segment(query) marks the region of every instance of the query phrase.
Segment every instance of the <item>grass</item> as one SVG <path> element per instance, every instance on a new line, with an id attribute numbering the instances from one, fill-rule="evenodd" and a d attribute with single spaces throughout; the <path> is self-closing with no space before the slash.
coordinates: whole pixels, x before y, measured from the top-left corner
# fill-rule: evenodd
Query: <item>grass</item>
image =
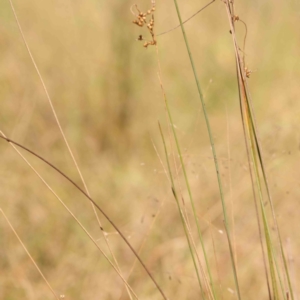
<path id="1" fill-rule="evenodd" d="M 30 48 L 46 85 L 61 124 L 93 199 L 108 213 L 138 252 L 169 299 L 199 299 L 201 294 L 178 211 L 166 174 L 165 154 L 157 124 L 158 119 L 165 129 L 168 125 L 158 77 L 155 50 L 152 46 L 146 50 L 134 39 L 143 31 L 132 25 L 131 1 L 121 2 L 45 3 L 14 1 L 15 8 Z M 299 267 L 297 256 L 300 246 L 297 237 L 299 169 L 295 167 L 299 159 L 299 115 L 298 86 L 299 70 L 297 28 L 296 23 L 300 8 L 298 3 L 291 1 L 274 5 L 271 1 L 258 4 L 242 2 L 236 3 L 235 12 L 247 24 L 248 32 L 245 54 L 247 66 L 254 71 L 247 80 L 266 172 L 295 299 L 298 295 Z M 241 299 L 268 298 L 257 223 L 239 105 L 234 50 L 224 3 L 216 2 L 184 25 L 201 85 L 212 130 L 228 214 L 233 212 L 234 228 L 230 216 L 229 222 L 239 281 Z M 77 225 L 32 172 L 6 143 L 1 142 L 0 206 L 56 293 L 65 295 L 67 299 L 130 299 L 121 279 Z M 194 202 L 216 290 L 216 299 L 233 299 L 235 288 L 213 159 L 202 110 L 181 31 L 176 30 L 157 38 L 162 77 Z M 80 179 L 61 137 L 41 85 L 23 44 L 8 1 L 0 4 L 2 22 L 0 44 L 2 56 L 0 76 L 1 94 L 0 130 L 10 137 L 47 158 L 82 186 Z M 4 299 L 54 299 L 3 217 L 0 222 L 1 255 L 0 297 Z M 111 255 L 89 203 L 74 189 L 38 160 L 24 153 L 26 157 L 78 218 L 105 253 Z M 140 299 L 159 299 L 159 293 L 138 264 L 132 269 L 135 258 L 107 221 L 99 216 L 110 246 L 125 277 L 131 272 L 128 282 Z M 166 139 L 176 186 L 185 204 L 184 208 L 193 250 L 204 263 L 187 191 L 173 138 L 167 133 Z M 262 207 L 270 224 L 270 236 L 278 261 L 273 270 L 282 277 L 283 292 L 276 274 L 278 298 L 284 299 L 288 284 L 277 241 L 267 194 L 262 182 Z M 155 28 L 157 34 L 179 24 L 173 1 L 156 3 Z M 179 2 L 181 16 L 185 20 L 207 3 Z M 236 40 L 243 41 L 244 25 L 236 22 Z M 144 10 L 151 6 L 149 2 L 137 3 Z M 203 281 L 204 291 L 208 289 L 207 278 Z M 256 179 L 263 178 L 258 170 Z M 175 159 L 179 174 L 173 164 Z"/>

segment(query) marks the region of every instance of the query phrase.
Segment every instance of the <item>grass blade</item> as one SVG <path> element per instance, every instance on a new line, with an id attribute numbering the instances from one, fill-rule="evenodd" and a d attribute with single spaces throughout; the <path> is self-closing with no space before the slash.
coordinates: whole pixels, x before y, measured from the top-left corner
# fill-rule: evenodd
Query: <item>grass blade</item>
<path id="1" fill-rule="evenodd" d="M 238 282 L 238 278 L 236 268 L 232 246 L 230 233 L 228 223 L 228 218 L 226 208 L 222 186 L 219 167 L 212 132 L 210 123 L 206 109 L 203 95 L 201 89 L 196 69 L 191 51 L 185 31 L 182 20 L 177 0 L 174 0 L 175 5 L 177 13 L 181 27 L 185 43 L 189 57 L 197 87 L 198 93 L 202 106 L 206 124 L 211 146 L 217 177 L 219 189 L 220 196 L 222 204 L 225 228 L 227 233 L 228 238 L 228 242 L 232 267 L 233 269 L 235 283 L 238 299 L 241 299 L 240 291 Z"/>

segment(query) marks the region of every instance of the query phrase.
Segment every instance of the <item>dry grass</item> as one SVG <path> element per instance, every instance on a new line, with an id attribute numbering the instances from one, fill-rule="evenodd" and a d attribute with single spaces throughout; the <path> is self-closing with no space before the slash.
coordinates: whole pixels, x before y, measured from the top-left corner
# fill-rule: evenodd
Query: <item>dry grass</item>
<path id="1" fill-rule="evenodd" d="M 77 159 L 92 196 L 108 212 L 136 249 L 146 240 L 141 255 L 170 299 L 199 299 L 199 289 L 188 251 L 179 217 L 166 176 L 152 145 L 152 138 L 164 162 L 162 144 L 157 125 L 158 120 L 165 124 L 165 110 L 158 79 L 155 49 L 151 46 L 146 50 L 135 40 L 141 31 L 131 23 L 133 18 L 129 9 L 133 2 L 127 1 L 21 1 L 14 2 L 24 32 L 53 101 L 63 128 Z M 300 250 L 297 228 L 298 224 L 300 171 L 299 164 L 300 125 L 299 83 L 300 73 L 298 20 L 300 13 L 300 3 L 291 0 L 274 4 L 270 1 L 240 1 L 236 3 L 237 13 L 248 25 L 246 57 L 248 67 L 255 71 L 249 81 L 271 189 L 294 284 L 300 281 L 298 254 Z M 226 13 L 222 4 L 218 1 L 186 25 L 202 83 L 216 143 L 227 204 L 234 203 L 237 262 L 243 299 L 266 299 L 266 291 L 241 122 L 237 93 L 234 56 Z M 67 299 L 128 299 L 121 280 L 59 203 L 8 145 L 0 140 L 0 207 L 5 212 L 54 289 L 59 294 L 65 294 Z M 223 299 L 234 299 L 229 290 L 234 288 L 225 235 L 218 232 L 224 229 L 215 173 L 207 134 L 191 70 L 180 30 L 157 38 L 164 81 L 186 162 L 199 216 L 211 262 L 215 264 L 211 235 L 213 235 L 218 259 L 218 271 L 221 279 Z M 64 145 L 42 88 L 17 28 L 8 0 L 0 3 L 0 88 L 0 128 L 5 134 L 43 155 L 80 183 L 80 179 Z M 5 222 L 0 219 L 0 299 L 49 299 L 53 297 Z M 42 163 L 26 154 L 28 158 L 82 222 L 108 254 L 105 243 L 89 204 L 77 191 Z M 103 226 L 109 234 L 109 240 L 124 274 L 129 273 L 135 258 L 107 222 L 103 219 Z M 137 265 L 128 281 L 141 299 L 159 299 L 157 292 L 141 268 Z M 178 24 L 173 1 L 157 1 L 156 24 L 157 34 Z M 204 5 L 205 1 L 181 1 L 182 14 L 186 18 Z M 244 26 L 237 24 L 239 38 L 243 38 Z M 144 8 L 150 7 L 150 1 L 138 2 Z M 231 161 L 227 160 L 229 142 Z"/>

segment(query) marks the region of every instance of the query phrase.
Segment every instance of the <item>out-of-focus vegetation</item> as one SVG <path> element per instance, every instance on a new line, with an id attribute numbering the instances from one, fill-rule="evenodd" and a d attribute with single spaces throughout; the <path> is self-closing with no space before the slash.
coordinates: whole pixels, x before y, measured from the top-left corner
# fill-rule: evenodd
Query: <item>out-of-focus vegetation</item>
<path id="1" fill-rule="evenodd" d="M 77 159 L 92 196 L 108 213 L 137 249 L 144 243 L 141 256 L 170 299 L 200 299 L 199 289 L 180 220 L 167 177 L 152 144 L 166 164 L 157 123 L 161 122 L 168 139 L 164 102 L 157 74 L 158 70 L 155 47 L 143 48 L 137 37 L 141 33 L 147 36 L 147 31 L 132 24 L 131 1 L 70 1 L 26 1 L 14 0 L 14 4 L 25 35 L 52 99 L 60 121 Z M 270 186 L 296 293 L 300 291 L 298 287 L 300 263 L 298 257 L 300 246 L 298 229 L 300 188 L 300 109 L 299 94 L 300 62 L 299 1 L 241 1 L 236 1 L 236 12 L 248 27 L 245 52 L 246 64 L 253 72 L 248 82 L 250 87 Z M 211 6 L 187 23 L 185 27 L 190 40 L 212 125 L 229 213 L 234 215 L 234 236 L 239 278 L 244 299 L 266 299 L 267 291 L 265 281 L 239 107 L 234 55 L 225 8 L 221 1 L 216 1 Z M 70 216 L 30 169 L 7 143 L 0 141 L 0 206 L 7 215 L 54 289 L 68 299 L 128 299 L 124 286 L 115 272 Z M 181 31 L 177 30 L 157 37 L 164 87 L 167 94 L 187 166 L 199 217 L 215 278 L 219 276 L 223 299 L 232 299 L 234 286 L 212 156 L 201 107 Z M 77 181 L 81 182 L 60 134 L 43 89 L 21 37 L 8 0 L 0 3 L 0 130 L 13 139 L 27 146 L 48 159 Z M 0 299 L 53 299 L 51 294 L 5 222 L 0 217 Z M 38 160 L 25 153 L 27 157 L 87 228 L 107 253 L 108 252 L 89 203 L 68 183 Z M 133 265 L 134 257 L 108 223 L 100 217 L 125 277 Z M 178 21 L 173 2 L 156 0 L 155 33 L 160 33 L 177 25 Z M 159 295 L 142 269 L 137 264 L 128 282 L 142 299 L 159 299 Z M 183 17 L 187 18 L 207 3 L 206 1 L 179 1 Z M 245 26 L 240 21 L 236 25 L 241 48 L 245 33 Z M 138 1 L 138 7 L 145 10 L 151 6 L 150 0 Z M 188 195 L 182 182 L 182 193 L 184 198 Z"/>

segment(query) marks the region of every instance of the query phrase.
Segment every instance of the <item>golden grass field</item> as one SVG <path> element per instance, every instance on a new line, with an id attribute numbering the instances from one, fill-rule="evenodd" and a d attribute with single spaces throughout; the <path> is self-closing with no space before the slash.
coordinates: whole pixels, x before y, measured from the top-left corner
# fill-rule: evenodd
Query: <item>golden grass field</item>
<path id="1" fill-rule="evenodd" d="M 165 171 L 166 163 L 158 122 L 162 124 L 169 151 L 177 155 L 174 143 L 171 150 L 163 95 L 161 91 L 155 47 L 144 48 L 137 38 L 141 34 L 147 36 L 147 30 L 131 24 L 135 17 L 129 12 L 134 1 L 76 1 L 28 1 L 13 0 L 14 6 L 28 44 L 53 102 L 57 115 L 92 197 L 109 215 L 139 253 L 169 299 L 202 299 L 178 212 Z M 300 295 L 299 227 L 300 195 L 300 33 L 299 29 L 300 5 L 299 0 L 266 1 L 235 1 L 236 14 L 248 25 L 245 54 L 247 65 L 253 72 L 248 80 L 270 188 L 289 266 L 295 298 Z M 242 299 L 268 299 L 238 98 L 234 52 L 225 7 L 221 0 L 211 5 L 185 25 L 202 87 L 215 141 L 234 244 Z M 9 144 L 0 140 L 0 207 L 10 221 L 57 295 L 64 295 L 66 299 L 129 299 L 121 279 L 66 210 Z M 162 79 L 181 146 L 213 275 L 217 282 L 219 299 L 236 299 L 235 289 L 214 165 L 200 100 L 180 28 L 157 38 Z M 60 133 L 43 88 L 21 36 L 9 2 L 0 2 L 0 129 L 5 135 L 42 155 L 83 186 Z M 0 213 L 0 299 L 55 299 Z M 26 152 L 21 151 L 78 218 L 105 252 L 110 255 L 90 204 L 74 187 L 43 163 Z M 134 256 L 110 224 L 99 214 L 113 252 L 126 279 L 135 261 Z M 137 263 L 131 272 L 128 282 L 140 299 L 162 299 L 141 266 Z M 179 24 L 173 0 L 156 0 L 155 30 L 158 34 Z M 182 15 L 185 20 L 208 2 L 204 1 L 179 0 Z M 189 216 L 191 210 L 181 170 L 178 179 Z M 244 24 L 236 22 L 237 35 L 242 47 L 245 33 Z M 151 7 L 151 0 L 136 2 L 143 11 Z M 191 227 L 197 246 L 196 229 Z"/>

